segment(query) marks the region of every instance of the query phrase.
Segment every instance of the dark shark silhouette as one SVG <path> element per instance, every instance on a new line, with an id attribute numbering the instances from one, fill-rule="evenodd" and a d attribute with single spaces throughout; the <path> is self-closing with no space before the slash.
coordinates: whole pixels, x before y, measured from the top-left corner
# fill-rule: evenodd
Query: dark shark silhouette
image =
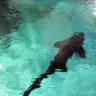
<path id="1" fill-rule="evenodd" d="M 82 45 L 83 45 L 84 39 L 84 33 L 80 32 L 80 33 L 73 35 L 73 37 L 71 37 L 68 39 L 64 41 L 60 41 L 55 43 L 54 46 L 61 49 L 59 51 L 54 58 L 50 63 L 50 65 L 45 73 L 41 74 L 40 77 L 36 78 L 36 79 L 30 87 L 24 92 L 23 96 L 28 96 L 32 90 L 36 89 L 37 88 L 41 87 L 40 84 L 41 82 L 45 77 L 46 79 L 48 75 L 54 74 L 55 70 L 56 72 L 58 68 L 61 72 L 67 72 L 67 68 L 66 64 L 69 58 L 75 53 L 81 58 L 85 58 L 86 57 L 86 53 Z"/>

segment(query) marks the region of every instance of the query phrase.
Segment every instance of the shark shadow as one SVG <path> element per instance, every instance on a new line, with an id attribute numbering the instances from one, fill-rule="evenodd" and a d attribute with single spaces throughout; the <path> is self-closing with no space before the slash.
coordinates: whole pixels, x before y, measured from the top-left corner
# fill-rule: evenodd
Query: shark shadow
<path id="1" fill-rule="evenodd" d="M 35 88 L 40 88 L 41 86 L 40 87 L 41 82 L 43 79 L 48 77 L 48 75 L 54 74 L 55 70 L 56 72 L 58 68 L 61 72 L 67 72 L 67 68 L 66 64 L 69 58 L 71 58 L 74 53 L 80 57 L 80 58 L 84 58 L 86 57 L 86 53 L 82 45 L 83 45 L 84 41 L 84 34 L 85 33 L 81 32 L 77 34 L 74 34 L 73 36 L 66 40 L 57 42 L 53 45 L 58 48 L 59 48 L 59 50 L 55 57 L 54 58 L 50 63 L 50 65 L 46 71 L 46 72 L 40 75 L 40 77 L 36 78 L 36 79 L 30 87 L 24 92 L 23 96 L 28 96 L 32 90 L 37 89 Z"/>

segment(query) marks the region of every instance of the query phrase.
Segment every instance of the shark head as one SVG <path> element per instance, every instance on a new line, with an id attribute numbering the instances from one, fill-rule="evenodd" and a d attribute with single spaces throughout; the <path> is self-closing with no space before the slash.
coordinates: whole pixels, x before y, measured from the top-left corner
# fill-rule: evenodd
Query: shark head
<path id="1" fill-rule="evenodd" d="M 83 45 L 84 41 L 84 33 L 82 32 L 78 33 L 75 34 L 71 37 L 63 41 L 59 41 L 55 43 L 54 42 L 54 47 L 62 49 L 64 49 L 65 47 L 71 50 L 69 51 L 73 51 L 73 53 L 76 53 L 79 57 L 84 58 L 85 58 L 85 53 L 86 53 L 82 45 Z"/>

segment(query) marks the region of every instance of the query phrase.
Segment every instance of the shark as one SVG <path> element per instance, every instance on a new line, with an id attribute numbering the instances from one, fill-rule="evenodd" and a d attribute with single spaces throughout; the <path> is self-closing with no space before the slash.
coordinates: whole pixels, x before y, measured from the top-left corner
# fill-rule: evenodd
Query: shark
<path id="1" fill-rule="evenodd" d="M 55 44 L 54 42 L 54 47 L 59 48 L 59 49 L 58 53 L 57 53 L 52 61 L 50 61 L 50 64 L 48 68 L 45 72 L 45 73 L 42 74 L 37 78 L 35 80 L 29 88 L 24 92 L 23 96 L 28 96 L 31 92 L 32 91 L 36 89 L 41 87 L 40 85 L 42 81 L 44 78 L 48 78 L 48 75 L 52 75 L 53 74 L 57 71 L 63 72 L 67 72 L 68 71 L 67 66 L 67 61 L 75 54 L 79 57 L 84 59 L 86 56 L 86 52 L 83 46 L 85 37 L 83 32 L 78 32 L 80 33 L 76 33 L 71 37 L 65 40 L 56 42 Z"/>

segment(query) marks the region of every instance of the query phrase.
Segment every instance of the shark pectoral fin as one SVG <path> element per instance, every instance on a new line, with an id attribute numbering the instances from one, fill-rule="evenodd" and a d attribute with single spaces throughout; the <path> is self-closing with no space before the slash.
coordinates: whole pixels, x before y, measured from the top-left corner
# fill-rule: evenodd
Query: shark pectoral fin
<path id="1" fill-rule="evenodd" d="M 61 48 L 63 42 L 61 41 L 54 43 L 54 47 Z"/>
<path id="2" fill-rule="evenodd" d="M 81 46 L 76 50 L 75 54 L 76 53 L 79 57 L 84 58 L 86 57 L 86 53 L 85 49 Z"/>
<path id="3" fill-rule="evenodd" d="M 70 43 L 70 39 L 68 39 L 54 43 L 54 47 L 60 48 L 64 48 L 64 47 L 69 45 Z"/>

